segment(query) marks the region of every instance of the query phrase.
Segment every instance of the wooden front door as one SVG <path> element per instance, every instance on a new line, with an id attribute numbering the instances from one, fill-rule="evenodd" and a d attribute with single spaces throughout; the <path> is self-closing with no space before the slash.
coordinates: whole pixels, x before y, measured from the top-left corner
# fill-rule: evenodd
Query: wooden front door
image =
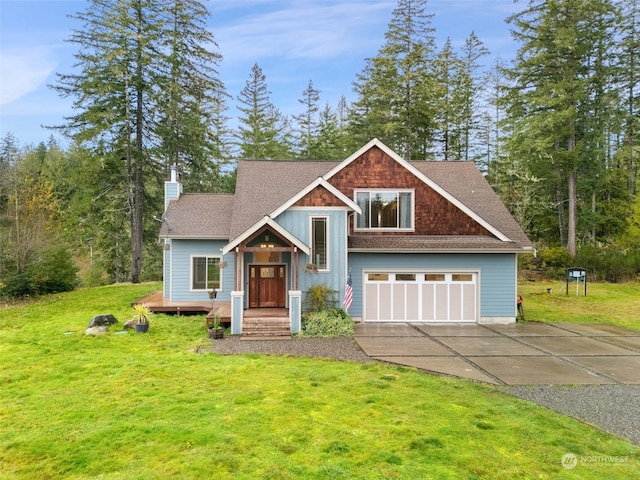
<path id="1" fill-rule="evenodd" d="M 286 265 L 251 265 L 249 268 L 249 308 L 265 308 L 269 307 L 278 308 L 284 308 L 286 305 Z"/>

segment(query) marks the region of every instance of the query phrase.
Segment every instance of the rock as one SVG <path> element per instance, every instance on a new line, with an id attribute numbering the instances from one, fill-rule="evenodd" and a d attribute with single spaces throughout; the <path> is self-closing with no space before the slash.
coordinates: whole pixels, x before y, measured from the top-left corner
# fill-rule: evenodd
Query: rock
<path id="1" fill-rule="evenodd" d="M 109 332 L 109 327 L 107 326 L 93 326 L 95 327 L 90 327 L 85 330 L 85 335 L 101 335 L 105 334 Z"/>
<path id="2" fill-rule="evenodd" d="M 136 322 L 132 319 L 131 319 L 127 321 L 126 321 L 123 326 L 123 329 L 126 330 L 135 328 L 134 326 Z"/>
<path id="3" fill-rule="evenodd" d="M 93 317 L 89 323 L 88 328 L 99 326 L 106 326 L 118 323 L 118 321 L 113 314 L 100 314 Z"/>

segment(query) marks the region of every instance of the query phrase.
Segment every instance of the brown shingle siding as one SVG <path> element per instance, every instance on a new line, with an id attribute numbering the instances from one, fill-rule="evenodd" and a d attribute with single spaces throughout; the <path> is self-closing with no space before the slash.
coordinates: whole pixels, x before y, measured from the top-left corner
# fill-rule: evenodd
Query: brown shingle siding
<path id="1" fill-rule="evenodd" d="M 381 149 L 374 147 L 352 162 L 328 181 L 350 198 L 354 199 L 354 189 L 362 188 L 367 189 L 380 189 L 387 188 L 410 189 L 415 190 L 415 231 L 409 233 L 405 231 L 393 232 L 353 232 L 354 235 L 364 234 L 371 235 L 491 235 L 487 230 L 466 214 L 385 153 Z"/>

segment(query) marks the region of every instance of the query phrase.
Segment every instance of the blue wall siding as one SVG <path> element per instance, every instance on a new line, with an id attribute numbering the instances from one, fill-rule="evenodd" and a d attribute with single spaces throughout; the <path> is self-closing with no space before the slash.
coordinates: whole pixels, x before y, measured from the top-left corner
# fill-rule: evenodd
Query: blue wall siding
<path id="1" fill-rule="evenodd" d="M 172 291 L 171 300 L 176 301 L 205 301 L 209 299 L 208 292 L 204 291 L 191 291 L 191 255 L 221 256 L 221 248 L 228 242 L 209 240 L 177 240 L 172 240 L 171 255 L 171 287 Z M 222 291 L 218 292 L 217 299 L 230 301 L 230 293 L 233 289 L 234 283 L 233 277 L 234 271 L 234 254 L 227 254 L 221 260 L 227 264 L 222 271 Z"/>
<path id="2" fill-rule="evenodd" d="M 362 317 L 363 282 L 363 269 L 389 269 L 415 271 L 421 269 L 438 269 L 444 271 L 451 269 L 460 270 L 466 269 L 479 272 L 480 298 L 480 317 L 515 317 L 516 279 L 516 254 L 374 254 L 352 253 L 349 256 L 349 263 L 352 273 L 354 300 L 349 313 L 355 317 Z"/>
<path id="3" fill-rule="evenodd" d="M 325 272 L 311 273 L 304 270 L 305 264 L 312 263 L 310 258 L 304 254 L 300 254 L 299 261 L 299 289 L 304 293 L 312 286 L 318 284 L 324 284 L 337 291 L 336 298 L 340 305 L 343 294 L 346 278 L 346 239 L 347 211 L 334 209 L 328 210 L 303 208 L 285 211 L 274 220 L 307 245 L 310 246 L 310 218 L 314 216 L 325 216 L 329 218 L 329 271 Z"/>
<path id="4" fill-rule="evenodd" d="M 171 291 L 170 290 L 171 283 L 170 280 L 171 270 L 170 266 L 171 258 L 171 240 L 163 240 L 163 248 L 168 247 L 163 250 L 163 296 L 166 298 L 170 298 Z"/>
<path id="5" fill-rule="evenodd" d="M 178 198 L 181 192 L 181 184 L 177 182 L 173 182 L 167 181 L 165 184 L 165 194 L 164 196 L 165 200 L 165 204 L 164 208 L 166 210 L 170 201 L 174 199 Z"/>

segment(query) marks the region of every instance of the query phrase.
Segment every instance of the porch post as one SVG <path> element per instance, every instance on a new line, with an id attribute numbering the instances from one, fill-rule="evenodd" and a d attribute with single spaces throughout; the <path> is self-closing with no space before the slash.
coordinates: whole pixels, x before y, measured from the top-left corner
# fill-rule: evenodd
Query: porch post
<path id="1" fill-rule="evenodd" d="M 298 290 L 290 290 L 289 293 L 289 312 L 291 333 L 299 333 L 301 329 L 301 302 L 302 292 Z"/>
<path id="2" fill-rule="evenodd" d="M 231 291 L 231 333 L 235 335 L 239 335 L 242 333 L 243 311 L 243 303 L 244 291 Z"/>

